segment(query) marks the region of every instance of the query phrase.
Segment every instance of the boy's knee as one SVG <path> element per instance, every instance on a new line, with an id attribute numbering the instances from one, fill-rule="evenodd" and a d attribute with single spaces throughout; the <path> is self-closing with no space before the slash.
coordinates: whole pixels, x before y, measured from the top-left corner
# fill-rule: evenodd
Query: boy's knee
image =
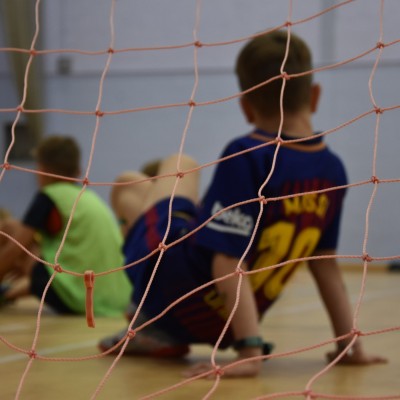
<path id="1" fill-rule="evenodd" d="M 164 160 L 161 164 L 160 170 L 160 174 L 170 172 L 176 172 L 179 166 L 179 170 L 188 170 L 197 168 L 198 164 L 196 160 L 190 156 L 186 154 L 182 154 L 176 153 L 164 159 Z"/>
<path id="2" fill-rule="evenodd" d="M 116 212 L 118 208 L 120 208 L 122 203 L 126 203 L 127 199 L 131 199 L 133 203 L 135 203 L 133 200 L 137 198 L 143 198 L 147 195 L 151 188 L 154 182 L 147 180 L 148 176 L 140 172 L 134 171 L 125 171 L 118 176 L 115 180 L 110 193 L 110 198 L 112 207 Z"/>

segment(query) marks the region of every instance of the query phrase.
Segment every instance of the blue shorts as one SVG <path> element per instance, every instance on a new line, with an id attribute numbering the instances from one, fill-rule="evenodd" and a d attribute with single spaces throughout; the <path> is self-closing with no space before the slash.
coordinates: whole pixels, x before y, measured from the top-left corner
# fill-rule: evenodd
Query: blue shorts
<path id="1" fill-rule="evenodd" d="M 143 305 L 142 311 L 147 319 L 157 316 L 176 300 L 209 281 L 211 264 L 201 248 L 194 245 L 193 238 L 189 236 L 177 244 L 167 249 L 163 255 Z M 156 321 L 155 325 L 167 332 L 178 341 L 184 343 L 215 343 L 225 323 L 225 319 L 221 317 L 221 306 L 214 307 L 216 294 L 213 284 L 193 294 L 173 307 L 160 319 Z M 141 259 L 158 248 L 164 237 L 168 226 L 169 212 L 169 198 L 158 203 L 141 217 L 128 234 L 124 247 L 126 259 L 125 263 L 129 264 Z M 186 198 L 174 198 L 171 219 L 166 244 L 171 243 L 181 238 L 192 230 L 196 225 L 196 206 Z M 127 269 L 128 275 L 134 286 L 132 299 L 134 304 L 139 304 L 145 292 L 160 254 L 159 250 L 155 255 Z M 221 347 L 227 347 L 232 339 L 229 331 Z"/>
<path id="2" fill-rule="evenodd" d="M 188 233 L 193 225 L 196 214 L 196 208 L 194 204 L 187 199 L 178 197 L 174 199 L 171 217 L 171 222 L 168 227 L 169 215 L 169 199 L 162 200 L 155 205 L 144 214 L 138 220 L 128 233 L 124 245 L 125 263 L 130 264 L 145 257 L 158 248 L 163 240 L 168 228 L 168 234 L 166 244 L 171 243 Z M 128 276 L 134 281 L 138 282 L 140 271 L 144 269 L 149 263 L 149 261 L 145 261 L 139 265 L 127 269 Z M 183 245 L 176 247 L 181 251 L 186 247 L 187 241 L 183 241 Z M 168 253 L 177 251 L 175 246 L 167 251 Z"/>

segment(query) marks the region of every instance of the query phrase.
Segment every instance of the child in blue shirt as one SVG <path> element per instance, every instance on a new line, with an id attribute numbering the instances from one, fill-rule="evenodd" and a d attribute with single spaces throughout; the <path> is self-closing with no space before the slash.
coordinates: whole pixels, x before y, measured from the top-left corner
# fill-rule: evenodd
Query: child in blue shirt
<path id="1" fill-rule="evenodd" d="M 192 343 L 216 343 L 234 307 L 235 311 L 219 348 L 234 347 L 238 360 L 248 360 L 224 371 L 224 376 L 253 376 L 259 373 L 261 365 L 260 357 L 268 350 L 260 334 L 259 321 L 278 297 L 288 280 L 300 263 L 297 259 L 322 256 L 327 257 L 309 259 L 308 265 L 318 287 L 332 323 L 335 338 L 351 332 L 353 319 L 349 301 L 335 257 L 347 177 L 343 163 L 313 130 L 311 118 L 318 105 L 320 87 L 311 81 L 311 54 L 306 44 L 297 35 L 291 34 L 288 54 L 283 68 L 286 74 L 301 74 L 285 82 L 281 115 L 282 64 L 285 57 L 288 35 L 283 30 L 254 37 L 240 52 L 236 66 L 236 71 L 243 94 L 240 100 L 242 110 L 247 120 L 254 128 L 248 133 L 231 141 L 224 150 L 208 190 L 202 200 L 198 200 L 198 175 L 196 161 L 185 155 L 174 155 L 161 162 L 157 180 L 145 181 L 145 176 L 135 174 L 122 178 L 129 182 L 144 182 L 120 187 L 114 194 L 114 210 L 127 224 L 124 252 L 127 264 L 133 265 L 126 270 L 134 286 L 132 301 L 134 328 L 159 315 L 174 302 L 197 288 L 202 288 L 171 307 L 165 315 L 136 333 L 126 348 L 127 353 L 157 356 L 181 356 L 187 354 Z M 384 362 L 382 357 L 366 355 L 358 338 L 348 353 L 340 361 L 344 363 L 361 364 Z M 116 349 L 128 335 L 126 331 L 99 343 L 102 350 Z M 328 354 L 329 359 L 336 357 L 351 342 L 349 337 L 338 342 L 336 350 Z M 210 363 L 194 365 L 186 374 L 190 376 L 210 370 Z M 181 172 L 185 173 L 175 188 L 176 178 Z M 263 269 L 278 264 L 277 268 Z M 175 187 L 174 198 L 169 199 Z M 244 276 L 245 270 L 253 273 Z"/>

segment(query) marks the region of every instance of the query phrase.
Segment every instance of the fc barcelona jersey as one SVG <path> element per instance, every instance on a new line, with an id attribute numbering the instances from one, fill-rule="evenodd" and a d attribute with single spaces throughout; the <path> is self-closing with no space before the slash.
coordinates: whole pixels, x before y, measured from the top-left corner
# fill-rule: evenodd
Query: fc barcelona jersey
<path id="1" fill-rule="evenodd" d="M 232 141 L 226 148 L 221 157 L 226 160 L 218 164 L 214 177 L 202 203 L 199 220 L 200 224 L 212 217 L 205 227 L 196 234 L 196 243 L 211 253 L 217 252 L 240 258 L 245 252 L 249 270 L 263 270 L 250 276 L 260 316 L 278 296 L 287 280 L 299 263 L 295 260 L 310 256 L 317 250 L 328 249 L 334 250 L 337 246 L 342 204 L 347 180 L 344 167 L 340 159 L 328 149 L 321 137 L 313 137 L 302 142 L 277 144 L 274 140 L 276 136 L 257 129 L 255 132 Z M 265 267 L 277 265 L 280 267 L 265 270 Z M 249 246 L 254 231 L 253 245 Z M 239 156 L 229 157 L 240 152 Z M 282 139 L 294 139 L 283 136 Z"/>
<path id="2" fill-rule="evenodd" d="M 214 285 L 206 284 L 212 280 L 211 267 L 214 253 L 223 253 L 240 259 L 246 250 L 246 261 L 250 270 L 261 270 L 250 276 L 260 318 L 279 295 L 286 282 L 299 263 L 299 259 L 312 255 L 318 249 L 335 249 L 337 245 L 341 210 L 347 179 L 342 163 L 325 145 L 320 137 L 313 137 L 301 143 L 287 143 L 277 146 L 272 135 L 259 130 L 230 142 L 222 155 L 226 159 L 218 164 L 211 184 L 198 210 L 187 199 L 179 198 L 174 199 L 169 241 L 173 241 L 197 227 L 204 226 L 188 239 L 167 250 L 151 283 L 151 288 L 147 293 L 147 288 L 155 263 L 154 257 L 142 262 L 127 271 L 134 285 L 133 301 L 138 305 L 146 292 L 146 299 L 142 310 L 149 319 L 156 316 L 184 296 L 184 300 L 178 302 L 155 324 L 180 341 L 190 343 L 215 343 L 225 325 L 228 315 L 223 299 L 218 293 Z M 165 233 L 168 224 L 169 198 L 158 203 L 139 220 L 128 235 L 124 248 L 127 263 L 139 260 L 155 249 Z M 221 349 L 229 346 L 234 339 L 230 328 L 220 344 Z M 176 215 L 187 214 L 191 219 L 186 222 Z M 264 269 L 279 264 L 278 268 Z M 248 246 L 254 235 L 253 245 Z M 240 156 L 231 157 L 240 151 Z"/>

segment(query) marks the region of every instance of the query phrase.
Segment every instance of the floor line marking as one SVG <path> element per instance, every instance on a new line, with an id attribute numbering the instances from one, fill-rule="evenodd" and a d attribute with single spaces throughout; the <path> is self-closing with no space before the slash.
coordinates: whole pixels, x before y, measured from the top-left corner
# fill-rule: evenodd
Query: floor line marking
<path id="1" fill-rule="evenodd" d="M 94 340 L 90 340 L 90 341 L 68 344 L 52 347 L 37 350 L 39 355 L 43 356 L 75 350 L 91 347 L 95 347 L 98 342 Z M 8 356 L 0 357 L 0 364 L 4 364 L 25 359 L 28 359 L 28 354 L 18 353 Z"/>
<path id="2" fill-rule="evenodd" d="M 67 344 L 64 345 L 39 349 L 38 352 L 41 355 L 49 355 L 68 351 L 81 349 L 91 347 L 96 347 L 98 341 L 92 340 L 84 342 Z M 304 312 L 315 309 L 321 308 L 321 303 L 318 301 L 314 301 L 302 305 L 289 307 L 277 310 L 280 315 L 286 315 L 300 312 Z M 363 303 L 380 298 L 389 297 L 392 295 L 398 295 L 398 290 L 393 289 L 393 291 L 379 291 L 367 293 L 363 298 Z M 4 364 L 25 359 L 28 357 L 26 354 L 18 353 L 8 356 L 0 357 L 0 364 Z M 358 295 L 351 296 L 351 300 L 354 301 L 358 299 Z M 274 308 L 270 311 L 273 312 Z M 16 327 L 19 324 L 15 324 Z"/>

